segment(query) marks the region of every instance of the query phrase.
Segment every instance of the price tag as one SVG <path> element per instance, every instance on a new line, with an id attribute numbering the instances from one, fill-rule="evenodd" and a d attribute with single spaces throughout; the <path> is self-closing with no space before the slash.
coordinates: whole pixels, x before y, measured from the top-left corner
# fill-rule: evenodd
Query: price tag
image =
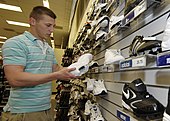
<path id="1" fill-rule="evenodd" d="M 133 11 L 127 15 L 122 21 L 122 26 L 124 26 L 130 22 L 134 17 L 134 11 Z"/>
<path id="2" fill-rule="evenodd" d="M 119 65 L 120 65 L 120 69 L 127 68 L 133 67 L 132 66 L 132 60 L 127 60 L 125 61 L 121 61 Z"/>
<path id="3" fill-rule="evenodd" d="M 134 11 L 135 16 L 133 17 L 136 17 L 146 10 L 147 8 L 147 2 L 148 1 L 144 0 L 143 3 L 139 4 L 141 5 L 136 6 L 135 10 Z"/>
<path id="4" fill-rule="evenodd" d="M 117 111 L 117 117 L 121 119 L 123 121 L 130 121 L 130 117 L 122 112 L 118 110 Z"/>
<path id="5" fill-rule="evenodd" d="M 139 57 L 141 58 L 132 59 L 132 67 L 137 67 L 146 66 L 146 57 Z"/>
<path id="6" fill-rule="evenodd" d="M 170 64 L 170 54 L 166 54 L 164 55 L 158 56 L 157 59 L 157 66 L 169 66 Z"/>
<path id="7" fill-rule="evenodd" d="M 141 3 L 137 6 L 129 13 L 128 13 L 122 21 L 122 26 L 125 26 L 126 25 L 138 16 L 142 13 L 147 9 L 147 0 L 143 0 L 142 3 Z"/>

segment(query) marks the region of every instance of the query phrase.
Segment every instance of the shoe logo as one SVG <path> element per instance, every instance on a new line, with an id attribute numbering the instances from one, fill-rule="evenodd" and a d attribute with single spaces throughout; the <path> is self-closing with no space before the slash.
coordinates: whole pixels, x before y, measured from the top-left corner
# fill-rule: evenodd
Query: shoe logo
<path id="1" fill-rule="evenodd" d="M 135 86 L 139 86 L 144 83 L 138 83 L 140 84 L 135 84 Z"/>
<path id="2" fill-rule="evenodd" d="M 127 90 L 127 94 L 124 90 L 122 91 L 124 95 L 126 98 L 126 99 L 131 99 L 136 98 L 136 94 L 131 90 Z M 130 91 L 132 93 L 132 97 L 130 98 Z"/>
<path id="3" fill-rule="evenodd" d="M 142 101 L 143 100 L 137 100 L 132 102 L 131 101 L 130 105 L 132 108 L 137 109 L 136 105 L 135 107 L 134 104 Z"/>
<path id="4" fill-rule="evenodd" d="M 130 94 L 128 89 L 126 94 L 126 92 L 123 91 L 125 90 L 122 91 L 124 95 L 127 99 L 130 97 Z"/>

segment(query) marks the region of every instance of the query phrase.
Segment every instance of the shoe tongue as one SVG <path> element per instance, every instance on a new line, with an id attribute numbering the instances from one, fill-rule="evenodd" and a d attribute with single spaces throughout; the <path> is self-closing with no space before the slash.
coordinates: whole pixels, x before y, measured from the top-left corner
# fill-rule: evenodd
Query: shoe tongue
<path id="1" fill-rule="evenodd" d="M 135 80 L 129 84 L 129 87 L 138 92 L 146 92 L 146 87 L 142 80 L 141 79 L 137 79 Z"/>

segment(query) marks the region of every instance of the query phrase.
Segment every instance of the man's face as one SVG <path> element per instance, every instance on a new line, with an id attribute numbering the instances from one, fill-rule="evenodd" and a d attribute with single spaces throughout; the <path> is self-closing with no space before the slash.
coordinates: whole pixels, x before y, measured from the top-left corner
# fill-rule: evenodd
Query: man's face
<path id="1" fill-rule="evenodd" d="M 47 15 L 42 15 L 40 19 L 39 20 L 35 20 L 35 27 L 34 25 L 36 32 L 37 36 L 41 39 L 45 39 L 49 38 L 51 34 L 54 30 L 55 23 L 55 19 L 54 19 Z"/>

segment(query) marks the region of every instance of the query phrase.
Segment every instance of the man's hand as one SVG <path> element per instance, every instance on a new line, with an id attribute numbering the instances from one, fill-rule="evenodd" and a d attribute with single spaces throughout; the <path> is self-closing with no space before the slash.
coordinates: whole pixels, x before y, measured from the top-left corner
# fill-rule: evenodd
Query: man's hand
<path id="1" fill-rule="evenodd" d="M 77 68 L 73 68 L 67 69 L 69 68 L 64 68 L 60 70 L 54 73 L 56 73 L 56 78 L 62 80 L 68 80 L 77 78 L 78 77 L 70 73 L 70 72 L 75 70 Z"/>

